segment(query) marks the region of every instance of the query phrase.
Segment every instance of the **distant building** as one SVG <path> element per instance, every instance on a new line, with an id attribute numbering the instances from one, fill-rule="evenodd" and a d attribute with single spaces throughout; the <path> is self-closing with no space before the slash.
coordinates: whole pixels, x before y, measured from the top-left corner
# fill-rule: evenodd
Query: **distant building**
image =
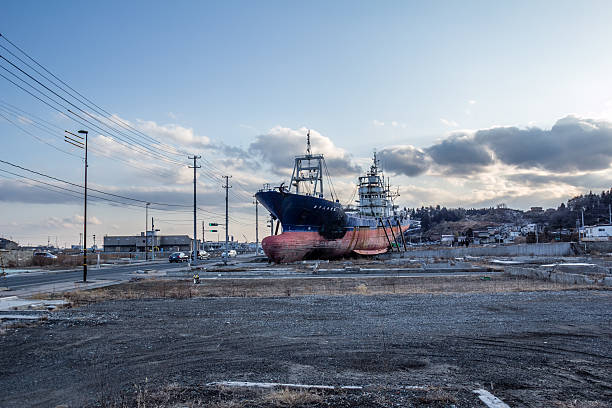
<path id="1" fill-rule="evenodd" d="M 191 251 L 192 243 L 193 240 L 187 235 L 159 235 L 157 231 L 147 231 L 147 237 L 145 237 L 145 233 L 141 232 L 140 236 L 104 236 L 104 252 L 145 252 L 145 247 L 150 251 L 153 246 L 156 252 L 166 252 Z"/>
<path id="2" fill-rule="evenodd" d="M 535 206 L 537 207 L 531 207 L 530 210 L 532 212 L 543 212 L 543 208 L 541 207 L 539 207 Z"/>
<path id="3" fill-rule="evenodd" d="M 452 245 L 454 241 L 454 235 L 442 235 L 440 240 L 442 245 L 448 245 L 452 246 Z"/>
<path id="4" fill-rule="evenodd" d="M 4 238 L 0 238 L 0 249 L 9 250 L 18 249 L 19 245 L 16 243 L 10 240 Z"/>
<path id="5" fill-rule="evenodd" d="M 582 241 L 612 241 L 612 224 L 602 224 L 604 225 L 586 226 L 582 228 Z"/>

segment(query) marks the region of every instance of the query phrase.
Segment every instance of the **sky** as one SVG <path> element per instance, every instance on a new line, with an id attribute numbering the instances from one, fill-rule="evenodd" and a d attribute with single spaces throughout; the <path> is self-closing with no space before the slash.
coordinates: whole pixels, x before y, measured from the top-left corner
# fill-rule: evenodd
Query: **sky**
<path id="1" fill-rule="evenodd" d="M 0 54 L 34 76 L 15 56 L 31 64 L 6 38 L 103 111 L 82 106 L 89 132 L 88 186 L 141 201 L 118 199 L 122 204 L 92 198 L 88 207 L 88 242 L 95 236 L 137 234 L 145 229 L 145 201 L 178 206 L 151 205 L 149 210 L 162 234 L 192 234 L 193 172 L 187 154 L 202 155 L 197 172 L 198 232 L 201 236 L 201 222 L 222 222 L 225 202 L 222 175 L 231 175 L 229 199 L 230 235 L 241 241 L 255 239 L 253 194 L 266 182 L 275 186 L 288 181 L 294 155 L 305 153 L 305 133 L 311 128 L 314 152 L 325 154 L 340 202 L 350 203 L 358 175 L 366 169 L 374 149 L 400 195 L 395 203 L 408 207 L 428 205 L 479 207 L 504 203 L 512 208 L 554 207 L 578 194 L 612 187 L 612 54 L 607 52 L 612 35 L 610 2 L 530 1 L 495 2 L 485 1 L 176 1 L 107 1 L 101 2 L 4 0 L 0 12 Z M 82 151 L 63 141 L 63 130 L 74 132 L 86 127 L 64 108 L 55 110 L 0 76 L 0 160 L 80 185 L 83 180 Z M 0 235 L 24 243 L 77 244 L 82 227 L 83 205 L 78 188 L 0 162 Z M 52 95 L 0 57 L 0 73 L 59 108 L 9 72 L 17 74 L 35 87 Z M 260 239 L 267 233 L 265 211 L 259 206 Z M 58 191 L 53 185 L 75 189 Z M 218 239 L 215 232 L 205 238 Z"/>

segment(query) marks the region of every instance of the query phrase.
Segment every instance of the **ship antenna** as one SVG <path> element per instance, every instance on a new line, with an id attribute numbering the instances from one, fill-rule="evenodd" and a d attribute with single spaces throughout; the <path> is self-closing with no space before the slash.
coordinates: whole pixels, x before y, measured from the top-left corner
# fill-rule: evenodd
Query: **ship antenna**
<path id="1" fill-rule="evenodd" d="M 307 155 L 311 155 L 311 149 L 310 134 L 310 130 L 308 130 L 307 135 Z"/>

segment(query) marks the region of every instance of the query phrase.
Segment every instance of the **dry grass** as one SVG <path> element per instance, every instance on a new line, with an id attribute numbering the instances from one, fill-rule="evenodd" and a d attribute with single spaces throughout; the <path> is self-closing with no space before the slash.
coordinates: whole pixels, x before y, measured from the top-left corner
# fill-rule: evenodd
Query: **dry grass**
<path id="1" fill-rule="evenodd" d="M 275 406 L 282 407 L 293 407 L 322 402 L 324 398 L 320 395 L 307 390 L 301 390 L 281 389 L 283 390 L 273 391 L 265 396 L 265 400 Z"/>
<path id="2" fill-rule="evenodd" d="M 116 400 L 99 400 L 100 405 L 107 408 L 227 408 L 243 408 L 247 407 L 260 408 L 285 408 L 312 407 L 324 401 L 323 396 L 309 390 L 293 390 L 289 389 L 275 390 L 252 389 L 246 388 L 206 387 L 198 388 L 183 386 L 177 383 L 171 383 L 164 386 L 155 386 L 146 379 L 142 384 L 134 384 L 133 392 L 127 394 Z"/>
<path id="3" fill-rule="evenodd" d="M 419 398 L 419 401 L 426 404 L 434 404 L 443 403 L 447 404 L 456 403 L 457 401 L 455 397 L 447 392 L 441 389 L 434 389 L 429 391 L 423 396 Z"/>
<path id="4" fill-rule="evenodd" d="M 484 281 L 480 276 L 432 277 L 377 277 L 373 278 L 259 279 L 224 279 L 204 280 L 198 285 L 194 285 L 191 280 L 170 281 L 155 278 L 90 290 L 77 290 L 64 294 L 42 293 L 32 296 L 39 299 L 65 298 L 74 306 L 78 306 L 105 301 L 130 299 L 167 298 L 182 299 L 196 297 L 279 297 L 321 295 L 341 296 L 346 295 L 430 294 L 502 293 L 507 292 L 579 290 L 584 289 L 607 290 L 595 285 L 571 285 L 546 281 L 500 275 L 495 275 Z"/>
<path id="5" fill-rule="evenodd" d="M 37 320 L 17 321 L 10 322 L 0 325 L 0 335 L 4 335 L 10 330 L 14 330 L 24 328 L 29 328 L 37 326 L 41 321 L 47 320 L 46 315 L 44 319 L 42 317 Z"/>
<path id="6" fill-rule="evenodd" d="M 366 295 L 368 290 L 368 289 L 367 285 L 363 284 L 360 284 L 355 288 L 357 293 L 361 295 Z"/>

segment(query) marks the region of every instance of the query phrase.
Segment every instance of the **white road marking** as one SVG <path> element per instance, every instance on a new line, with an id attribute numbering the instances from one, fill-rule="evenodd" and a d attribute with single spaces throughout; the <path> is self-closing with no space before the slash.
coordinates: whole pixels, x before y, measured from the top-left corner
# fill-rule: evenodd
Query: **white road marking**
<path id="1" fill-rule="evenodd" d="M 219 385 L 223 386 L 244 387 L 269 388 L 283 387 L 286 388 L 313 389 L 325 389 L 332 390 L 336 389 L 349 390 L 361 390 L 364 388 L 360 386 L 340 386 L 318 385 L 295 384 L 289 383 L 281 383 L 259 382 L 252 382 L 230 381 L 223 381 L 219 382 L 211 382 L 206 385 L 213 386 Z"/>
<path id="2" fill-rule="evenodd" d="M 473 391 L 474 393 L 479 394 L 479 398 L 487 407 L 492 408 L 511 408 L 501 400 L 486 390 L 482 389 L 478 389 Z"/>

